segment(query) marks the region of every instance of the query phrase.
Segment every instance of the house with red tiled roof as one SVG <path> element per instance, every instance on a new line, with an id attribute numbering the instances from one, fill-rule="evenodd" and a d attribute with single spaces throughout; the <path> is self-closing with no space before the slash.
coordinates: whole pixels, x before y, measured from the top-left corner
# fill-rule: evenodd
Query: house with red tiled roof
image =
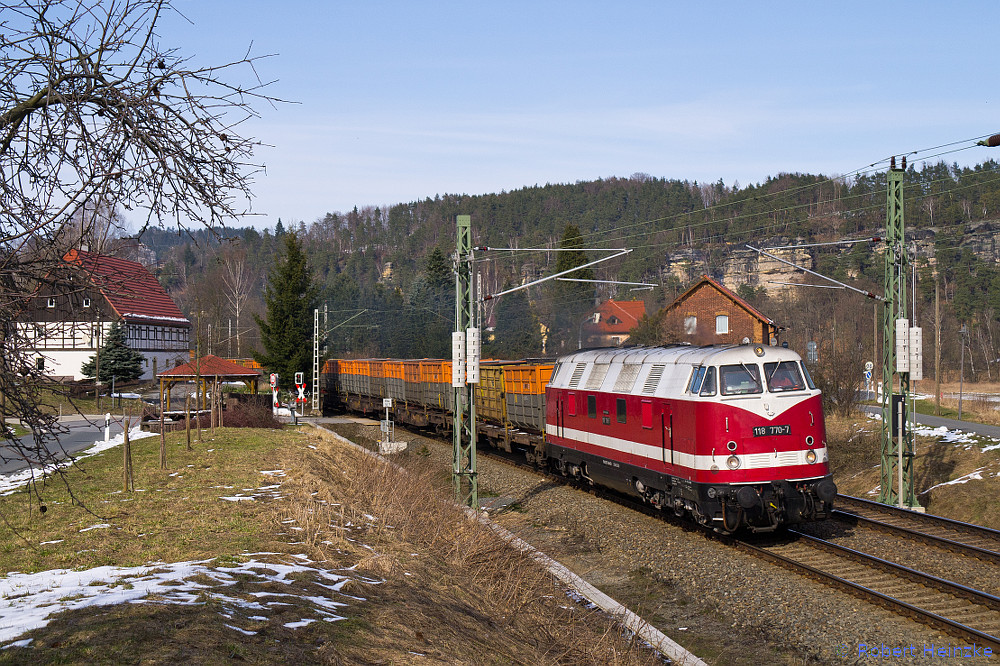
<path id="1" fill-rule="evenodd" d="M 722 343 L 739 344 L 745 342 L 757 344 L 777 344 L 779 334 L 784 328 L 749 304 L 742 298 L 709 276 L 705 275 L 674 300 L 663 312 L 663 326 L 666 342 L 688 342 L 694 344 L 709 344 Z"/>
<path id="2" fill-rule="evenodd" d="M 623 344 L 628 340 L 631 330 L 646 313 L 645 303 L 641 301 L 618 301 L 611 299 L 605 301 L 592 310 L 580 326 L 579 335 L 579 347 L 596 347 L 619 346 Z"/>
<path id="3" fill-rule="evenodd" d="M 63 255 L 65 264 L 49 284 L 40 286 L 28 310 L 28 317 L 20 324 L 35 342 L 37 369 L 57 378 L 75 380 L 85 378 L 80 369 L 105 342 L 105 337 L 114 322 L 124 325 L 128 346 L 144 355 L 143 380 L 153 379 L 158 372 L 184 362 L 188 358 L 191 324 L 148 269 L 136 262 L 74 249 Z"/>

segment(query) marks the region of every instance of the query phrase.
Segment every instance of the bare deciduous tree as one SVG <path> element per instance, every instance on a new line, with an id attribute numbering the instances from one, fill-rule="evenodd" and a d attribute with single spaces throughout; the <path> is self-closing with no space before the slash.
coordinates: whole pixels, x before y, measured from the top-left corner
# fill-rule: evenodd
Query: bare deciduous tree
<path id="1" fill-rule="evenodd" d="M 55 424 L 53 411 L 41 404 L 46 377 L 36 366 L 36 334 L 16 321 L 29 322 L 32 297 L 55 288 L 67 244 L 103 235 L 108 218 L 93 212 L 125 210 L 144 229 L 151 225 L 218 228 L 250 211 L 252 177 L 260 169 L 252 160 L 257 141 L 239 134 L 240 124 L 255 115 L 253 103 L 272 102 L 256 72 L 257 57 L 248 53 L 225 64 L 200 66 L 159 42 L 158 20 L 173 9 L 168 0 L 22 0 L 18 2 L 0 0 L 0 387 L 4 416 L 15 416 L 34 433 L 34 443 L 26 444 L 5 432 L 7 448 L 0 450 L 0 458 L 18 458 L 35 465 L 53 462 L 56 445 L 45 435 Z"/>
<path id="2" fill-rule="evenodd" d="M 223 269 L 222 278 L 226 288 L 225 294 L 236 323 L 235 339 L 236 345 L 236 356 L 242 359 L 241 340 L 241 331 L 242 319 L 253 285 L 253 278 L 246 266 L 244 254 L 234 252 L 223 258 Z"/>

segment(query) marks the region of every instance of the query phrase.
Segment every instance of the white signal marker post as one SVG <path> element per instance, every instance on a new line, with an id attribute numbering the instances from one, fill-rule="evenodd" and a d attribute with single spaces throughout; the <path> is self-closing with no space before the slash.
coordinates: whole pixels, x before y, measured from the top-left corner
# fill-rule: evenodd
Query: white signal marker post
<path id="1" fill-rule="evenodd" d="M 908 331 L 909 344 L 908 346 L 910 373 L 910 377 L 911 381 L 923 379 L 922 364 L 923 366 L 922 343 L 922 327 L 910 327 Z"/>
<path id="2" fill-rule="evenodd" d="M 278 390 L 279 375 L 275 373 L 270 373 L 270 385 L 272 389 L 272 411 L 276 416 L 278 408 L 280 405 Z"/>
<path id="3" fill-rule="evenodd" d="M 304 411 L 306 399 L 305 394 L 305 385 L 304 372 L 295 372 L 295 385 L 297 393 L 295 400 L 296 404 L 292 406 L 293 423 L 295 421 L 296 413 L 296 406 L 301 405 L 301 412 L 300 416 L 304 416 Z"/>

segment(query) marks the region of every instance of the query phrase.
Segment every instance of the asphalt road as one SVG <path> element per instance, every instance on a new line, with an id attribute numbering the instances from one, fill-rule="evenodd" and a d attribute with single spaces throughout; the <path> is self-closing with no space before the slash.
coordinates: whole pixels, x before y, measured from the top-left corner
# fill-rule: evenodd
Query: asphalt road
<path id="1" fill-rule="evenodd" d="M 57 440 L 55 434 L 45 437 L 45 445 L 49 450 L 57 453 L 60 457 L 87 449 L 97 441 L 104 439 L 104 421 L 102 416 L 98 422 L 95 417 L 92 421 L 79 417 L 60 420 L 60 425 L 68 429 L 68 432 L 60 433 Z M 9 446 L 0 446 L 0 474 L 7 474 L 25 469 L 29 466 L 22 460 L 15 459 L 7 460 L 15 455 Z M 112 422 L 111 431 L 111 438 L 122 432 L 122 426 Z M 20 439 L 29 445 L 33 445 L 33 438 L 30 434 Z"/>
<path id="2" fill-rule="evenodd" d="M 1000 439 L 1000 427 L 972 422 L 970 421 L 953 419 L 917 413 L 916 420 L 918 424 L 936 428 L 944 426 L 950 430 L 960 430 Z M 871 414 L 881 414 L 881 408 L 873 406 L 866 406 L 862 409 Z"/>

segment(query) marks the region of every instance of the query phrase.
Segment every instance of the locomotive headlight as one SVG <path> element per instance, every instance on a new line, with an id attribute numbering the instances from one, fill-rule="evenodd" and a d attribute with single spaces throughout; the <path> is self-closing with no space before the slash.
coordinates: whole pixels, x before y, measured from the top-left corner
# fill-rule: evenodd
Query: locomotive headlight
<path id="1" fill-rule="evenodd" d="M 730 455 L 727 459 L 727 467 L 731 470 L 735 470 L 739 468 L 741 463 L 740 459 L 735 455 Z"/>
<path id="2" fill-rule="evenodd" d="M 806 452 L 806 459 L 807 463 L 812 464 L 816 463 L 817 457 L 816 453 L 813 449 Z"/>

